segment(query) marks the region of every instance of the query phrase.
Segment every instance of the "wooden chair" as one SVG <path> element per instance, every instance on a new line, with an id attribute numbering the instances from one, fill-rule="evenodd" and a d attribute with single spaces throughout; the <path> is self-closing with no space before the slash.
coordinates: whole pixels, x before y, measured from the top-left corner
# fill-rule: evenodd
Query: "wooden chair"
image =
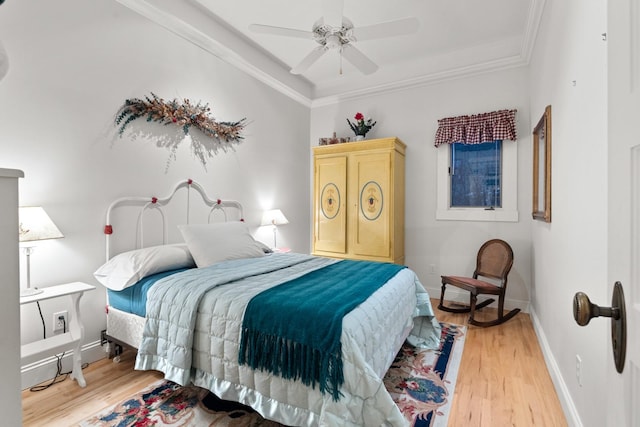
<path id="1" fill-rule="evenodd" d="M 513 250 L 507 242 L 499 239 L 493 239 L 484 243 L 479 250 L 477 255 L 476 268 L 472 277 L 452 276 L 442 276 L 442 284 L 440 301 L 438 308 L 445 311 L 456 313 L 470 312 L 469 324 L 484 327 L 498 325 L 510 319 L 518 313 L 521 309 L 515 309 L 504 315 L 504 302 L 507 285 L 507 277 L 513 264 Z M 462 308 L 453 308 L 444 306 L 445 289 L 448 284 L 470 292 L 470 305 Z M 477 296 L 482 294 L 497 295 L 499 299 L 498 306 L 498 317 L 491 321 L 478 321 L 474 319 L 476 309 L 480 309 L 492 303 L 496 299 L 490 298 L 478 304 Z M 501 283 L 495 284 L 488 281 L 480 280 L 479 277 L 494 279 Z"/>

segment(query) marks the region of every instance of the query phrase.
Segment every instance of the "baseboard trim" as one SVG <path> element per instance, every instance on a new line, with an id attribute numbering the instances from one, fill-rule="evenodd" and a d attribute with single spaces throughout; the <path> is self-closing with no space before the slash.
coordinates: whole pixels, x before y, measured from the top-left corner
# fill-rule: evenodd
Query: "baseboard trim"
<path id="1" fill-rule="evenodd" d="M 57 371 L 57 357 L 52 356 L 47 358 L 43 359 L 21 367 L 21 389 L 24 390 L 52 379 L 55 375 Z M 91 363 L 106 357 L 107 355 L 99 340 L 86 344 L 81 347 L 82 363 Z M 73 350 L 64 353 L 62 360 L 62 372 L 69 372 L 72 368 L 72 362 Z"/>
<path id="2" fill-rule="evenodd" d="M 532 307 L 530 314 L 532 321 L 548 370 L 557 393 L 567 421 L 568 425 L 572 427 L 583 427 L 579 414 L 555 359 L 552 353 L 547 339 L 543 329 L 534 309 Z"/>

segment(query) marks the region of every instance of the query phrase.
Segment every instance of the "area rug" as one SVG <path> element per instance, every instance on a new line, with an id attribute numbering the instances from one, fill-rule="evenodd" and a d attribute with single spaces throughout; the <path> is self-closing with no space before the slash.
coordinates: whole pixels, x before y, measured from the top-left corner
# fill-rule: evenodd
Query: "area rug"
<path id="1" fill-rule="evenodd" d="M 441 322 L 442 332 L 439 350 L 421 350 L 407 345 L 403 346 L 384 378 L 384 382 L 387 389 L 405 417 L 410 421 L 410 425 L 416 427 L 446 427 L 463 350 L 466 327 L 458 325 Z"/>
<path id="2" fill-rule="evenodd" d="M 275 427 L 281 424 L 266 420 L 250 408 L 240 404 L 219 399 L 208 391 L 197 387 L 183 387 L 168 381 L 160 380 L 131 398 L 110 407 L 80 423 L 80 427 L 103 427 L 192 426 L 249 427 L 254 426 Z M 384 378 L 385 386 L 410 424 L 416 427 L 446 427 L 464 343 L 465 327 L 441 322 L 443 327 L 440 348 L 436 350 L 423 350 L 404 345 Z"/>

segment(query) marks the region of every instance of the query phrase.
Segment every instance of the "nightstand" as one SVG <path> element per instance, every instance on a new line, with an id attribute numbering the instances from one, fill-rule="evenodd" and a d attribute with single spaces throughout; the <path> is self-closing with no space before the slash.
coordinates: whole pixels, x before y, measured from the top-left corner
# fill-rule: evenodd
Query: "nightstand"
<path id="1" fill-rule="evenodd" d="M 77 380 L 79 387 L 86 387 L 86 382 L 82 374 L 81 351 L 81 343 L 84 336 L 84 328 L 81 320 L 79 308 L 79 302 L 84 292 L 94 290 L 95 286 L 80 282 L 75 282 L 71 283 L 41 288 L 43 292 L 35 295 L 22 297 L 20 299 L 20 305 L 22 305 L 59 297 L 70 296 L 72 301 L 72 305 L 69 310 L 70 315 L 68 332 L 30 343 L 21 346 L 21 357 L 22 365 L 33 362 L 36 356 L 58 354 L 69 350 L 73 350 L 73 368 L 71 374 L 71 378 Z"/>

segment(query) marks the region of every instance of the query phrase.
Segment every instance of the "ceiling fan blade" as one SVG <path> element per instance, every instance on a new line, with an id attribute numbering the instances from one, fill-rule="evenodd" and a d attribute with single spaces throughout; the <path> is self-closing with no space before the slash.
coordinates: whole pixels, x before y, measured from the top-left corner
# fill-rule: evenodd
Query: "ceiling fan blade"
<path id="1" fill-rule="evenodd" d="M 350 44 L 345 44 L 342 48 L 342 54 L 345 59 L 357 68 L 364 74 L 371 74 L 377 70 L 378 66 L 359 50 Z"/>
<path id="2" fill-rule="evenodd" d="M 257 33 L 301 38 L 308 39 L 312 39 L 313 35 L 310 31 L 299 30 L 295 29 L 279 27 L 272 26 L 259 24 L 250 24 L 249 29 L 253 32 Z"/>
<path id="3" fill-rule="evenodd" d="M 342 26 L 343 10 L 344 4 L 344 0 L 323 0 L 322 4 L 323 8 L 323 14 L 324 24 L 334 27 L 339 28 Z"/>
<path id="4" fill-rule="evenodd" d="M 325 46 L 318 46 L 309 53 L 300 63 L 290 70 L 291 74 L 302 74 L 328 50 Z"/>
<path id="5" fill-rule="evenodd" d="M 394 21 L 387 22 L 361 27 L 353 28 L 353 35 L 357 41 L 371 40 L 388 37 L 410 34 L 417 32 L 420 26 L 420 22 L 417 18 L 411 17 L 413 18 L 406 18 Z"/>

